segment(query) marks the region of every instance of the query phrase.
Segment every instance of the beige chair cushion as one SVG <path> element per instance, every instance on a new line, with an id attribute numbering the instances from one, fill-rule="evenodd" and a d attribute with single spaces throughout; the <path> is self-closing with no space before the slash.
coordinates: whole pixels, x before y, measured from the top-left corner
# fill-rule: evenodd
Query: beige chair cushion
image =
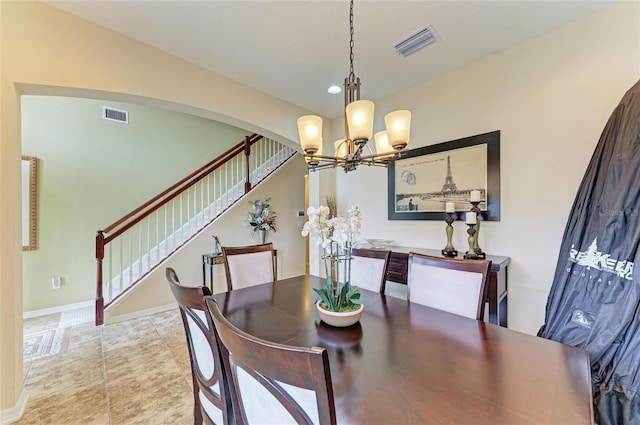
<path id="1" fill-rule="evenodd" d="M 227 257 L 232 285 L 234 290 L 274 281 L 273 266 L 273 257 L 272 250 L 252 253 L 231 255 Z"/>
<path id="2" fill-rule="evenodd" d="M 411 264 L 411 278 L 409 293 L 409 301 L 417 303 L 474 319 L 476 318 L 478 305 L 479 293 L 482 287 L 483 274 L 429 266 L 421 264 Z"/>
<path id="3" fill-rule="evenodd" d="M 377 292 L 380 291 L 382 276 L 385 271 L 385 260 L 358 256 L 353 256 L 351 263 L 351 285 L 361 288 Z"/>
<path id="4" fill-rule="evenodd" d="M 199 325 L 190 315 L 186 315 L 192 339 L 193 354 L 197 359 L 197 365 L 200 375 L 206 380 L 212 380 L 216 371 L 215 366 L 214 354 L 209 343 L 200 326 L 208 329 L 208 325 L 204 311 L 195 310 L 190 310 L 199 318 Z M 199 390 L 198 394 L 202 407 L 213 420 L 217 423 L 223 423 L 223 415 L 220 408 L 211 403 Z M 217 381 L 209 388 L 217 397 L 221 397 L 219 386 Z"/>
<path id="5" fill-rule="evenodd" d="M 283 406 L 278 399 L 261 384 L 257 381 L 241 367 L 237 367 L 236 372 L 238 395 L 241 399 L 245 409 L 245 413 L 249 424 L 273 425 L 288 424 L 292 424 L 296 422 L 292 416 Z M 290 385 L 276 380 L 277 384 L 283 387 L 287 394 L 298 404 L 311 420 L 313 424 L 319 424 L 317 404 L 315 391 Z"/>

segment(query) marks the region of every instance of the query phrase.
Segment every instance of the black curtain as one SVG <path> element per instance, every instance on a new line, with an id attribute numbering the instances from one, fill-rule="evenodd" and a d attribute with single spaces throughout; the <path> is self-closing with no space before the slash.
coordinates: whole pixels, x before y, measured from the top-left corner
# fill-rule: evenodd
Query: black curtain
<path id="1" fill-rule="evenodd" d="M 543 337 L 588 350 L 590 356 L 595 408 L 595 421 L 599 424 L 640 424 L 640 315 L 639 311 L 640 291 L 639 283 L 640 271 L 633 270 L 639 254 L 640 232 L 640 80 L 624 96 L 610 117 L 603 131 L 575 199 L 564 234 L 554 278 L 546 307 L 545 323 L 538 334 Z"/>

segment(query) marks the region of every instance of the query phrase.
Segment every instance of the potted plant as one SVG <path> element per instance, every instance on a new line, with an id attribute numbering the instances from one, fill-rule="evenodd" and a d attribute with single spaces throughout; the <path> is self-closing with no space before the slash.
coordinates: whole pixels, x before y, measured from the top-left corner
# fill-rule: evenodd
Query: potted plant
<path id="1" fill-rule="evenodd" d="M 308 220 L 303 227 L 302 236 L 311 236 L 315 238 L 315 246 L 323 248 L 324 253 L 322 257 L 325 265 L 326 281 L 322 288 L 313 288 L 319 298 L 316 304 L 321 318 L 325 323 L 335 326 L 348 326 L 355 323 L 359 320 L 363 310 L 363 306 L 360 300 L 360 292 L 358 288 L 350 285 L 351 257 L 352 245 L 360 233 L 362 216 L 357 206 L 349 209 L 346 217 L 336 217 L 327 206 L 319 206 L 318 208 L 310 207 L 307 212 Z"/>
<path id="2" fill-rule="evenodd" d="M 251 209 L 248 213 L 247 221 L 252 227 L 254 233 L 258 232 L 259 238 L 259 243 L 264 244 L 267 230 L 277 231 L 275 220 L 277 215 L 276 212 L 271 210 L 271 197 L 261 200 L 249 201 Z"/>

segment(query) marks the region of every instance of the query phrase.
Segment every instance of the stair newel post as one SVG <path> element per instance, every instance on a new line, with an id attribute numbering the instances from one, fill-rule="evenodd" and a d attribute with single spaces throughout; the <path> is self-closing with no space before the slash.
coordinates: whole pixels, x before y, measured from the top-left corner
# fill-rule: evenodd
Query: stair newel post
<path id="1" fill-rule="evenodd" d="M 102 325 L 104 322 L 104 309 L 103 286 L 103 274 L 102 265 L 104 257 L 104 234 L 102 230 L 98 230 L 96 236 L 96 252 L 97 274 L 97 279 L 95 313 L 95 320 L 96 326 Z"/>
<path id="2" fill-rule="evenodd" d="M 251 143 L 250 136 L 246 136 L 244 140 L 245 148 L 244 146 L 245 157 L 246 173 L 245 190 L 245 194 L 251 190 L 250 171 L 250 163 Z"/>

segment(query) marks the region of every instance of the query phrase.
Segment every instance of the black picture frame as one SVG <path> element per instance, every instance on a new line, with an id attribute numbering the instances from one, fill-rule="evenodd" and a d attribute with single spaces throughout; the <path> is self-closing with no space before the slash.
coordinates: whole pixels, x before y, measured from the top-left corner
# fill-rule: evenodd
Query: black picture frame
<path id="1" fill-rule="evenodd" d="M 465 214 L 472 206 L 469 202 L 470 190 L 481 190 L 480 219 L 484 221 L 500 221 L 500 130 L 494 131 L 410 150 L 405 153 L 388 167 L 388 220 L 445 220 L 445 201 L 455 202 L 456 210 L 452 215 L 455 220 L 465 220 Z M 454 171 L 455 166 L 451 164 L 450 156 L 458 157 L 467 165 L 466 169 L 476 169 L 473 175 L 469 174 L 467 180 L 473 182 L 465 187 L 455 188 L 455 173 L 465 173 L 465 167 L 460 167 Z M 442 189 L 433 191 L 435 184 L 435 173 L 441 173 L 443 165 L 448 168 L 441 177 Z M 484 188 L 478 187 L 482 184 L 480 176 L 484 173 L 484 155 L 486 155 L 486 174 L 484 180 Z M 425 184 L 422 189 L 416 184 L 416 180 L 424 180 Z M 408 192 L 408 185 L 416 185 L 415 193 Z M 421 169 L 426 178 L 418 179 L 416 176 Z M 475 163 L 479 167 L 469 166 L 469 157 Z M 420 204 L 428 204 L 427 208 L 420 208 Z M 406 198 L 409 198 L 408 204 L 404 206 Z M 402 176 L 397 178 L 398 171 Z M 413 204 L 413 198 L 418 200 Z M 445 154 L 447 158 L 443 163 Z M 448 176 L 454 176 L 451 180 Z"/>

